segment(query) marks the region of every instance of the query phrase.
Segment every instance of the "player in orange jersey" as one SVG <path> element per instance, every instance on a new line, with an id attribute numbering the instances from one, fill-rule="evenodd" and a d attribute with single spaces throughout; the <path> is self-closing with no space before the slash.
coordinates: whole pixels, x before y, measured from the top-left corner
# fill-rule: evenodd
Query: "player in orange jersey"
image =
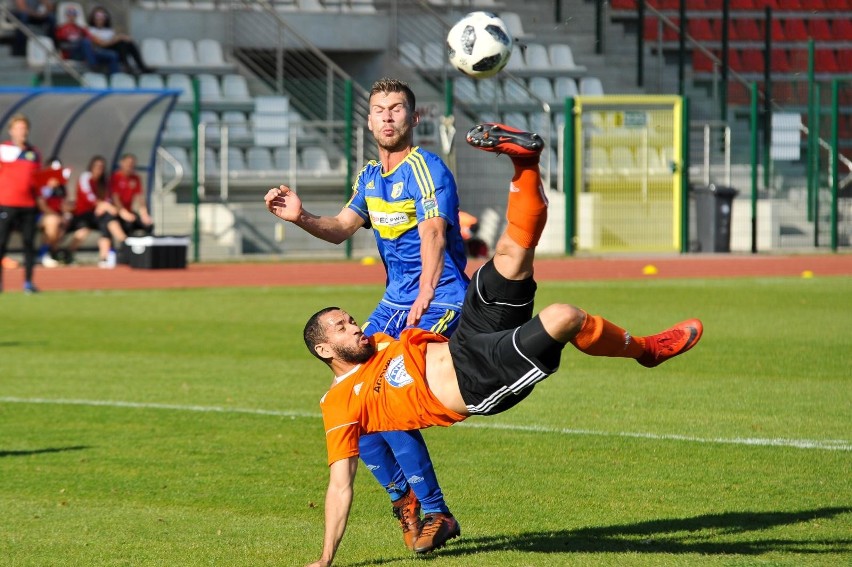
<path id="1" fill-rule="evenodd" d="M 378 332 L 368 338 L 350 315 L 338 307 L 325 308 L 310 318 L 303 333 L 308 350 L 330 367 L 335 377 L 321 404 L 327 443 L 330 476 L 325 505 L 325 533 L 321 558 L 310 566 L 330 566 L 344 533 L 353 496 L 353 485 L 358 459 L 358 438 L 365 433 L 389 430 L 408 430 L 451 425 L 474 415 L 494 415 L 514 406 L 529 395 L 536 384 L 557 370 L 563 348 L 569 343 L 588 355 L 630 358 L 649 368 L 690 350 L 700 339 L 704 328 L 698 319 L 687 320 L 653 336 L 634 336 L 610 321 L 568 304 L 551 304 L 532 317 L 536 286 L 533 275 L 534 253 L 546 221 L 547 201 L 542 188 L 538 163 L 544 144 L 540 136 L 497 124 L 480 124 L 468 132 L 467 143 L 485 151 L 508 154 L 515 168 L 508 199 L 507 228 L 498 241 L 494 256 L 474 274 L 465 298 L 459 328 L 450 339 L 416 328 L 403 330 L 398 340 Z"/>

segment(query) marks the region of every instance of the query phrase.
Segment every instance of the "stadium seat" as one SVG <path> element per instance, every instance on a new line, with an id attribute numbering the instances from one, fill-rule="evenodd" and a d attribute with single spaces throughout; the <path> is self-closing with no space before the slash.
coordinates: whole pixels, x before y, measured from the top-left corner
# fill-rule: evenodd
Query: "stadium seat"
<path id="1" fill-rule="evenodd" d="M 526 67 L 531 70 L 536 71 L 542 71 L 551 69 L 551 64 L 547 48 L 543 44 L 537 43 L 531 43 L 526 46 L 525 57 Z"/>
<path id="2" fill-rule="evenodd" d="M 776 8 L 780 11 L 791 11 L 802 10 L 803 8 L 800 0 L 775 0 L 776 4 Z"/>
<path id="3" fill-rule="evenodd" d="M 818 41 L 831 41 L 835 38 L 831 29 L 830 30 L 828 19 L 820 18 L 814 18 L 809 20 L 808 21 L 808 30 L 811 38 Z"/>
<path id="4" fill-rule="evenodd" d="M 216 140 L 220 138 L 219 123 L 219 116 L 215 111 L 209 110 L 201 110 L 199 117 L 199 122 L 205 125 L 205 140 Z"/>
<path id="5" fill-rule="evenodd" d="M 786 49 L 777 49 L 773 48 L 771 52 L 771 69 L 773 72 L 784 73 L 788 73 L 792 71 L 792 69 Z"/>
<path id="6" fill-rule="evenodd" d="M 111 89 L 124 89 L 135 90 L 137 87 L 136 77 L 130 73 L 119 72 L 111 75 L 109 79 Z"/>
<path id="7" fill-rule="evenodd" d="M 87 88 L 100 89 L 105 89 L 109 88 L 107 76 L 102 73 L 87 71 L 82 74 L 83 83 Z"/>
<path id="8" fill-rule="evenodd" d="M 819 73 L 839 73 L 841 69 L 836 57 L 834 50 L 830 49 L 816 49 L 815 52 L 814 59 L 815 71 Z"/>
<path id="9" fill-rule="evenodd" d="M 147 65 L 154 67 L 170 66 L 169 51 L 164 39 L 152 37 L 146 37 L 141 41 L 140 50 L 142 55 Z"/>
<path id="10" fill-rule="evenodd" d="M 506 79 L 503 84 L 504 100 L 507 103 L 522 104 L 529 104 L 533 103 L 533 100 L 526 88 L 522 80 L 512 80 Z"/>
<path id="11" fill-rule="evenodd" d="M 771 36 L 773 42 L 783 42 L 787 41 L 783 25 L 781 20 L 777 18 L 773 18 L 771 25 Z"/>
<path id="12" fill-rule="evenodd" d="M 349 0 L 349 5 L 348 10 L 353 13 L 374 14 L 377 10 L 373 0 Z"/>
<path id="13" fill-rule="evenodd" d="M 546 77 L 532 77 L 529 82 L 529 89 L 538 98 L 546 102 L 552 103 L 558 100 L 555 94 L 551 81 Z"/>
<path id="14" fill-rule="evenodd" d="M 199 92 L 202 103 L 219 102 L 223 98 L 218 77 L 214 75 L 205 73 L 202 73 L 195 76 L 199 83 Z"/>
<path id="15" fill-rule="evenodd" d="M 224 99 L 230 101 L 250 101 L 251 97 L 245 77 L 238 74 L 227 74 L 222 77 L 222 90 Z"/>
<path id="16" fill-rule="evenodd" d="M 710 41 L 720 39 L 715 34 L 710 24 L 711 20 L 704 18 L 693 18 L 688 23 L 688 34 L 698 41 Z"/>
<path id="17" fill-rule="evenodd" d="M 169 54 L 169 59 L 172 65 L 187 67 L 193 67 L 198 65 L 198 60 L 194 44 L 191 40 L 183 38 L 172 39 L 168 42 Z"/>
<path id="18" fill-rule="evenodd" d="M 714 62 L 705 52 L 698 50 L 694 50 L 692 53 L 692 70 L 700 72 L 712 72 L 714 67 Z"/>
<path id="19" fill-rule="evenodd" d="M 229 136 L 232 139 L 246 138 L 250 136 L 250 132 L 248 122 L 246 116 L 243 112 L 234 110 L 229 110 L 221 113 L 221 123 L 228 126 Z"/>
<path id="20" fill-rule="evenodd" d="M 178 101 L 184 103 L 192 102 L 194 100 L 194 96 L 192 84 L 190 77 L 183 73 L 169 73 L 166 77 L 166 87 L 170 89 L 177 89 L 182 91 L 181 95 L 179 95 Z"/>
<path id="21" fill-rule="evenodd" d="M 318 0 L 299 0 L 293 3 L 296 10 L 303 12 L 325 12 L 325 6 Z"/>
<path id="22" fill-rule="evenodd" d="M 530 131 L 537 133 L 542 136 L 549 137 L 551 129 L 551 121 L 550 114 L 543 112 L 534 112 L 529 115 L 528 120 L 528 124 Z"/>
<path id="23" fill-rule="evenodd" d="M 422 53 L 420 47 L 417 43 L 405 41 L 407 42 L 401 42 L 399 46 L 399 56 L 402 63 L 408 67 L 416 69 L 423 68 L 423 62 Z"/>
<path id="24" fill-rule="evenodd" d="M 227 152 L 227 160 L 229 172 L 238 172 L 245 171 L 247 168 L 244 154 L 242 149 L 237 147 L 229 146 Z"/>
<path id="25" fill-rule="evenodd" d="M 422 47 L 423 68 L 427 70 L 439 70 L 444 67 L 447 55 L 447 51 L 444 44 L 437 42 L 428 42 Z"/>
<path id="26" fill-rule="evenodd" d="M 192 124 L 192 120 L 189 112 L 180 110 L 174 110 L 167 115 L 164 135 L 169 140 L 173 142 L 187 142 L 192 140 L 194 136 L 194 132 Z"/>
<path id="27" fill-rule="evenodd" d="M 273 153 L 274 163 L 275 169 L 282 170 L 291 170 L 292 155 L 291 152 L 295 150 L 295 148 L 281 146 L 274 148 Z"/>
<path id="28" fill-rule="evenodd" d="M 165 83 L 163 78 L 160 74 L 152 73 L 147 73 L 139 76 L 138 81 L 138 88 L 143 89 L 161 90 L 165 88 Z"/>
<path id="29" fill-rule="evenodd" d="M 554 94 L 557 101 L 563 101 L 565 98 L 578 96 L 579 92 L 576 81 L 573 78 L 561 76 L 556 78 L 554 81 Z"/>
<path id="30" fill-rule="evenodd" d="M 519 45 L 515 45 L 512 50 L 511 55 L 504 69 L 511 72 L 517 72 L 526 70 L 526 64 L 524 58 L 524 50 Z"/>
<path id="31" fill-rule="evenodd" d="M 852 49 L 845 48 L 837 49 L 837 60 L 841 73 L 848 73 L 852 72 Z M 848 93 L 850 89 L 843 89 L 841 92 Z M 851 103 L 845 103 L 846 107 Z"/>
<path id="32" fill-rule="evenodd" d="M 572 50 L 570 45 L 562 43 L 554 43 L 549 46 L 549 57 L 553 70 L 564 71 L 576 70 L 578 67 L 575 63 Z"/>
<path id="33" fill-rule="evenodd" d="M 507 112 L 503 118 L 503 123 L 509 126 L 526 131 L 530 131 L 530 127 L 525 114 L 517 112 Z"/>
<path id="34" fill-rule="evenodd" d="M 837 18 L 832 23 L 832 31 L 837 41 L 852 42 L 852 19 L 846 18 Z M 850 0 L 850 5 L 849 9 L 852 10 L 852 0 Z"/>
<path id="35" fill-rule="evenodd" d="M 45 67 L 49 60 L 49 53 L 54 50 L 54 42 L 49 36 L 36 36 L 35 39 L 28 39 L 26 46 L 26 58 L 27 64 L 30 69 L 41 69 Z"/>
<path id="36" fill-rule="evenodd" d="M 580 80 L 579 90 L 581 95 L 604 95 L 604 90 L 600 78 L 588 76 L 590 77 L 582 77 Z"/>
<path id="37" fill-rule="evenodd" d="M 740 51 L 740 58 L 742 65 L 742 71 L 754 73 L 762 73 L 765 67 L 765 63 L 762 50 L 752 49 L 745 49 Z"/>
<path id="38" fill-rule="evenodd" d="M 734 18 L 732 21 L 730 41 L 746 41 L 753 42 L 760 41 L 764 38 L 762 32 L 758 25 L 756 20 L 750 17 Z"/>
<path id="39" fill-rule="evenodd" d="M 218 40 L 206 38 L 196 41 L 196 51 L 198 59 L 198 64 L 209 67 L 224 66 L 228 64 L 225 61 L 221 44 Z"/>
<path id="40" fill-rule="evenodd" d="M 522 20 L 519 14 L 515 12 L 506 11 L 502 12 L 499 12 L 499 16 L 503 21 L 512 37 L 516 39 L 527 38 L 532 37 L 531 34 L 527 34 L 524 30 Z"/>
<path id="41" fill-rule="evenodd" d="M 797 18 L 789 18 L 784 21 L 784 34 L 787 41 L 806 41 L 809 39 L 809 35 L 805 25 L 804 20 Z"/>
<path id="42" fill-rule="evenodd" d="M 297 0 L 273 0 L 270 2 L 274 8 L 278 12 L 296 12 L 300 11 L 300 6 Z"/>
<path id="43" fill-rule="evenodd" d="M 477 87 L 479 95 L 479 102 L 484 103 L 503 102 L 504 98 L 501 86 L 498 79 L 494 78 L 490 78 L 488 79 L 479 80 Z"/>
<path id="44" fill-rule="evenodd" d="M 257 171 L 272 170 L 276 168 L 273 164 L 272 155 L 268 147 L 249 147 L 246 152 L 246 160 L 247 166 L 250 170 Z"/>
<path id="45" fill-rule="evenodd" d="M 329 157 L 324 147 L 318 146 L 307 146 L 301 151 L 300 161 L 301 169 L 318 173 L 327 173 L 332 171 Z"/>
<path id="46" fill-rule="evenodd" d="M 219 158 L 216 152 L 213 148 L 207 147 L 205 151 L 204 167 L 207 175 L 217 176 L 220 175 L 220 165 Z"/>
<path id="47" fill-rule="evenodd" d="M 453 88 L 454 90 L 454 95 L 457 100 L 464 103 L 474 103 L 478 101 L 478 97 L 477 88 L 473 78 L 465 77 L 460 77 L 455 79 L 454 80 Z"/>
<path id="48" fill-rule="evenodd" d="M 284 111 L 270 112 L 272 113 L 254 112 L 251 116 L 251 123 L 253 124 L 254 140 L 255 145 L 262 146 L 280 146 L 287 145 L 290 139 L 289 124 L 289 113 L 285 108 Z"/>

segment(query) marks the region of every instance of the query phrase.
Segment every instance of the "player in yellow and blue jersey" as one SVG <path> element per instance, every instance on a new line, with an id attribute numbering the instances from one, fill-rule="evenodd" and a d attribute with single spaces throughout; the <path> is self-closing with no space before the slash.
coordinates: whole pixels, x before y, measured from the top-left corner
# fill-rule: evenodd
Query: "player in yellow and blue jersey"
<path id="1" fill-rule="evenodd" d="M 371 88 L 368 126 L 377 143 L 379 159 L 368 163 L 360 172 L 353 187 L 353 195 L 337 216 L 317 216 L 305 210 L 297 194 L 284 185 L 270 189 L 265 197 L 266 206 L 271 213 L 302 228 L 314 236 L 332 243 L 342 243 L 361 227 L 372 228 L 387 275 L 386 290 L 380 302 L 363 327 L 366 335 L 380 332 L 396 337 L 405 327 L 417 327 L 448 336 L 456 329 L 467 286 L 465 246 L 460 232 L 458 193 L 453 175 L 439 157 L 413 144 L 413 130 L 419 121 L 413 92 L 404 82 L 393 79 L 380 79 Z M 459 525 L 447 506 L 424 440 L 419 431 L 395 431 L 362 436 L 358 445 L 361 459 L 390 495 L 394 514 L 399 521 L 406 546 L 419 553 L 431 551 L 461 533 Z"/>

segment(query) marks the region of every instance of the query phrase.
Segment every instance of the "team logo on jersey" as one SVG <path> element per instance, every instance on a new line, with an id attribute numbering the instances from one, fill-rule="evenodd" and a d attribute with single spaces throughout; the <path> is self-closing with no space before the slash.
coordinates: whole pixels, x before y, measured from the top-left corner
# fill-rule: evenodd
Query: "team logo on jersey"
<path id="1" fill-rule="evenodd" d="M 395 199 L 401 197 L 404 185 L 404 182 L 393 183 L 391 197 Z"/>
<path id="2" fill-rule="evenodd" d="M 367 190 L 371 190 L 375 188 L 375 184 L 373 180 L 371 180 L 366 184 L 365 189 Z"/>
<path id="3" fill-rule="evenodd" d="M 404 355 L 399 355 L 390 361 L 385 375 L 385 379 L 392 387 L 400 388 L 408 385 L 412 383 L 413 379 L 408 373 L 404 364 Z"/>
<path id="4" fill-rule="evenodd" d="M 436 198 L 431 197 L 429 198 L 423 198 L 422 202 L 424 213 L 424 215 L 430 212 L 438 210 L 438 204 Z"/>
<path id="5" fill-rule="evenodd" d="M 363 385 L 363 382 L 356 384 L 353 389 L 354 392 L 357 397 L 359 395 Z"/>

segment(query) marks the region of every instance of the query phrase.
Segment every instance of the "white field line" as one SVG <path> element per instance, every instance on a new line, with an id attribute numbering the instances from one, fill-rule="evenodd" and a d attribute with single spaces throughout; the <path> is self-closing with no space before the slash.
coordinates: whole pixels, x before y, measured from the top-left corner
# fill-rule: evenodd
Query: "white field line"
<path id="1" fill-rule="evenodd" d="M 845 440 L 820 440 L 773 438 L 710 438 L 673 434 L 662 434 L 635 432 L 612 432 L 578 429 L 557 428 L 531 425 L 518 425 L 494 423 L 486 423 L 466 421 L 456 426 L 484 429 L 539 433 L 575 436 L 619 437 L 666 441 L 674 441 L 707 444 L 725 444 L 770 447 L 788 447 L 792 448 L 837 451 L 852 451 L 852 442 Z M 210 406 L 183 405 L 104 400 L 63 399 L 0 397 L 0 403 L 95 406 L 120 408 L 149 409 L 211 413 L 245 414 L 297 418 L 322 418 L 319 413 Z"/>

